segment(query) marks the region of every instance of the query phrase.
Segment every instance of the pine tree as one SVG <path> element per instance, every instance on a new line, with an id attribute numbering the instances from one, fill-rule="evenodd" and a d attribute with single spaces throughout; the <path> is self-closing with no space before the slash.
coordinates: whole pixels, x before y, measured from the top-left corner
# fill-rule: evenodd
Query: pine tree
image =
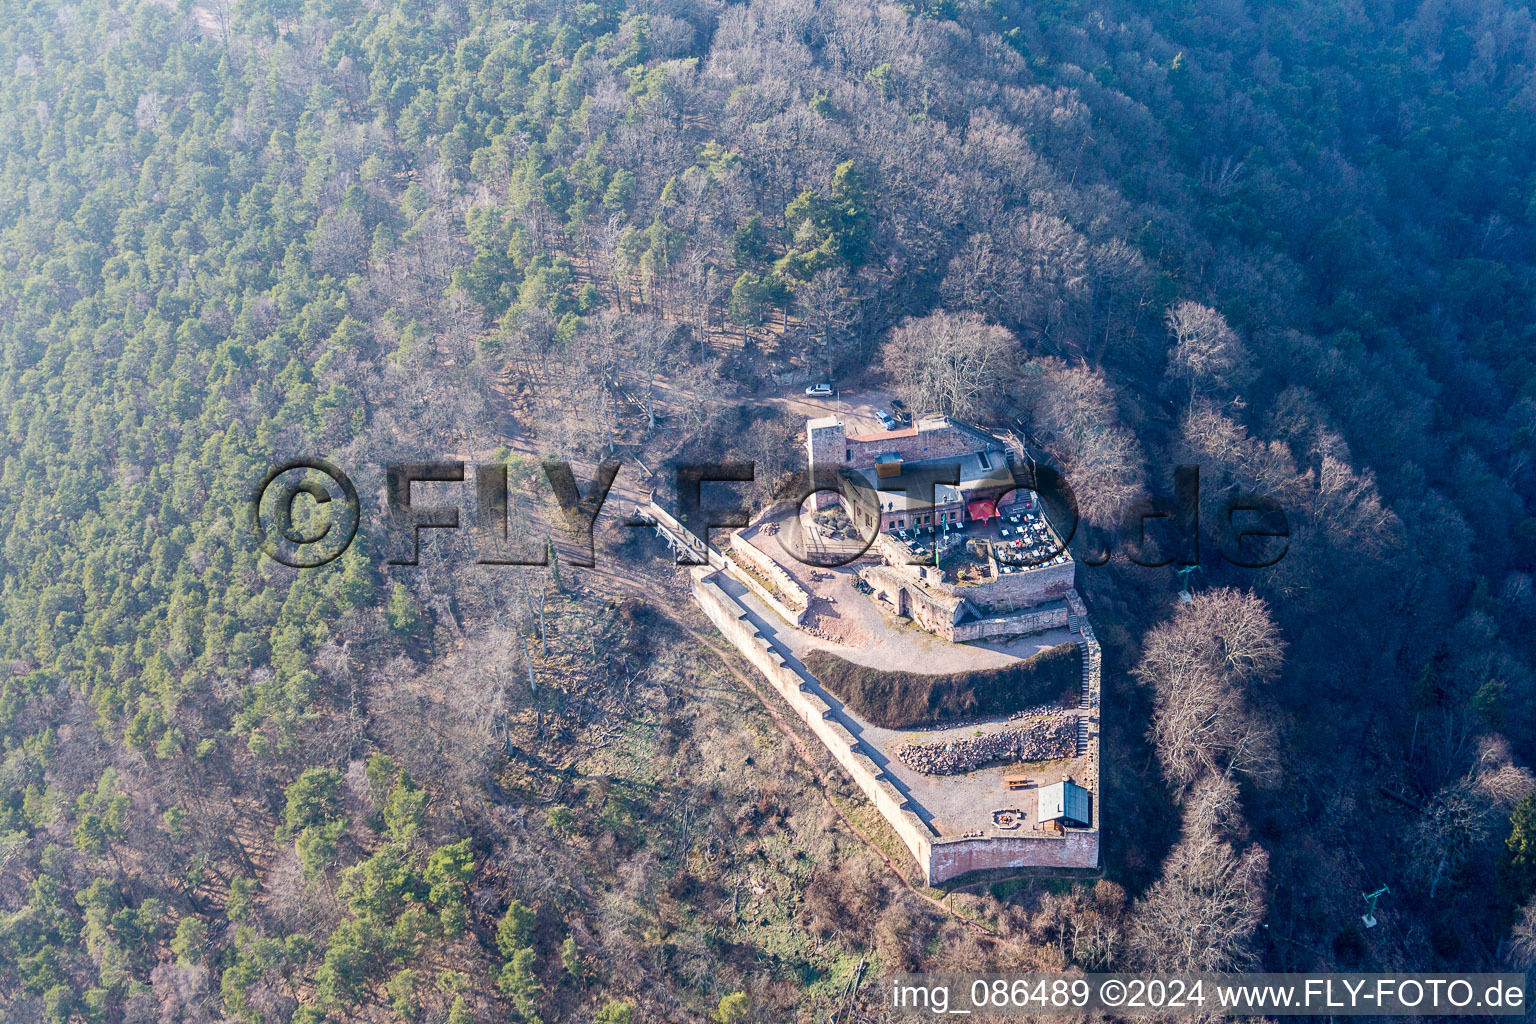
<path id="1" fill-rule="evenodd" d="M 390 598 L 385 610 L 385 620 L 390 629 L 398 636 L 406 640 L 413 640 L 419 637 L 425 624 L 421 611 L 415 600 L 403 583 L 396 582 L 393 587 Z"/>
<path id="2" fill-rule="evenodd" d="M 534 912 L 520 901 L 513 900 L 498 926 L 496 936 L 497 945 L 504 957 L 510 960 L 518 950 L 530 944 L 535 916 Z"/>
<path id="3" fill-rule="evenodd" d="M 368 562 L 359 549 L 359 545 L 355 544 L 342 557 L 343 573 L 337 591 L 337 598 L 344 607 L 355 609 L 371 606 L 375 602 L 376 589 L 371 569 Z"/>
<path id="4" fill-rule="evenodd" d="M 1512 904 L 1519 907 L 1536 891 L 1536 793 L 1525 797 L 1515 808 L 1510 818 L 1511 832 L 1507 839 L 1501 874 L 1501 882 Z"/>

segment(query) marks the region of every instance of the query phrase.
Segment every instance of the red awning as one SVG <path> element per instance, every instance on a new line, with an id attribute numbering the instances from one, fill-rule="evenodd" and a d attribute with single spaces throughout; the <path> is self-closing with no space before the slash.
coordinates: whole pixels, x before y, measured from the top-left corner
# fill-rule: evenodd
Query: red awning
<path id="1" fill-rule="evenodd" d="M 989 499 L 974 501 L 967 503 L 968 519 L 984 521 L 991 518 L 998 518 L 995 501 Z"/>

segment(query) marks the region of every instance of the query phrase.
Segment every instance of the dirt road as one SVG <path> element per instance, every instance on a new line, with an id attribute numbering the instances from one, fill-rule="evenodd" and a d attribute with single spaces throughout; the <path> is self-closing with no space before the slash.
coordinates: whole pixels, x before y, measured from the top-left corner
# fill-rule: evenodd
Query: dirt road
<path id="1" fill-rule="evenodd" d="M 890 411 L 891 392 L 886 389 L 858 387 L 841 390 L 832 396 L 816 397 L 804 395 L 804 387 L 780 389 L 759 397 L 760 404 L 783 409 L 787 415 L 808 418 L 835 416 L 843 420 L 850 434 L 879 432 L 884 429 L 875 415 L 875 410 L 881 408 Z"/>

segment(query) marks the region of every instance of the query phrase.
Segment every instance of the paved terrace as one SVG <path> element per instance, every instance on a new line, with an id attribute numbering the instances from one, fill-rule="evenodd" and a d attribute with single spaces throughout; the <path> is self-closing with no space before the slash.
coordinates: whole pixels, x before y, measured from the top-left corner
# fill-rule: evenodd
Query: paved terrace
<path id="1" fill-rule="evenodd" d="M 887 624 L 868 646 L 854 647 L 819 639 L 791 626 L 765 607 L 746 587 L 723 573 L 714 580 L 744 607 L 753 624 L 813 692 L 830 706 L 833 717 L 861 742 L 865 753 L 892 779 L 919 817 L 941 835 L 960 835 L 971 830 L 993 830 L 993 810 L 1012 807 L 1025 812 L 1025 825 L 1011 834 L 1026 837 L 1034 832 L 1036 796 L 1033 790 L 1008 792 L 1002 778 L 1006 775 L 1024 775 L 1041 785 L 1060 780 L 1065 773 L 1093 789 L 1087 777 L 1091 762 L 1082 757 L 1040 763 L 983 768 L 965 775 L 943 776 L 924 775 L 905 766 L 893 751 L 904 742 L 939 742 L 999 731 L 1010 725 L 1005 718 L 927 729 L 892 730 L 870 724 L 850 710 L 807 671 L 800 657 L 813 648 L 825 649 L 854 662 L 880 668 L 908 668 L 915 665 L 961 671 L 1000 667 L 1060 643 L 1079 640 L 1077 635 L 1066 630 L 1054 630 L 1009 643 L 953 644 L 911 627 Z M 1076 707 L 1062 711 L 1070 717 L 1086 713 Z"/>

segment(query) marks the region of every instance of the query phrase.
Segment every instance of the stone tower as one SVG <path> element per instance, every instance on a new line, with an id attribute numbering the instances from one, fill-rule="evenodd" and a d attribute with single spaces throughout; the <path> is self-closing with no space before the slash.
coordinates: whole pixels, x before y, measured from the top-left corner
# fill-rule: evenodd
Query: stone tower
<path id="1" fill-rule="evenodd" d="M 808 419 L 806 428 L 808 464 L 814 482 L 818 470 L 826 474 L 847 462 L 847 437 L 844 422 L 834 417 Z M 837 502 L 837 495 L 822 491 L 816 495 L 815 507 L 819 509 L 829 507 Z"/>

